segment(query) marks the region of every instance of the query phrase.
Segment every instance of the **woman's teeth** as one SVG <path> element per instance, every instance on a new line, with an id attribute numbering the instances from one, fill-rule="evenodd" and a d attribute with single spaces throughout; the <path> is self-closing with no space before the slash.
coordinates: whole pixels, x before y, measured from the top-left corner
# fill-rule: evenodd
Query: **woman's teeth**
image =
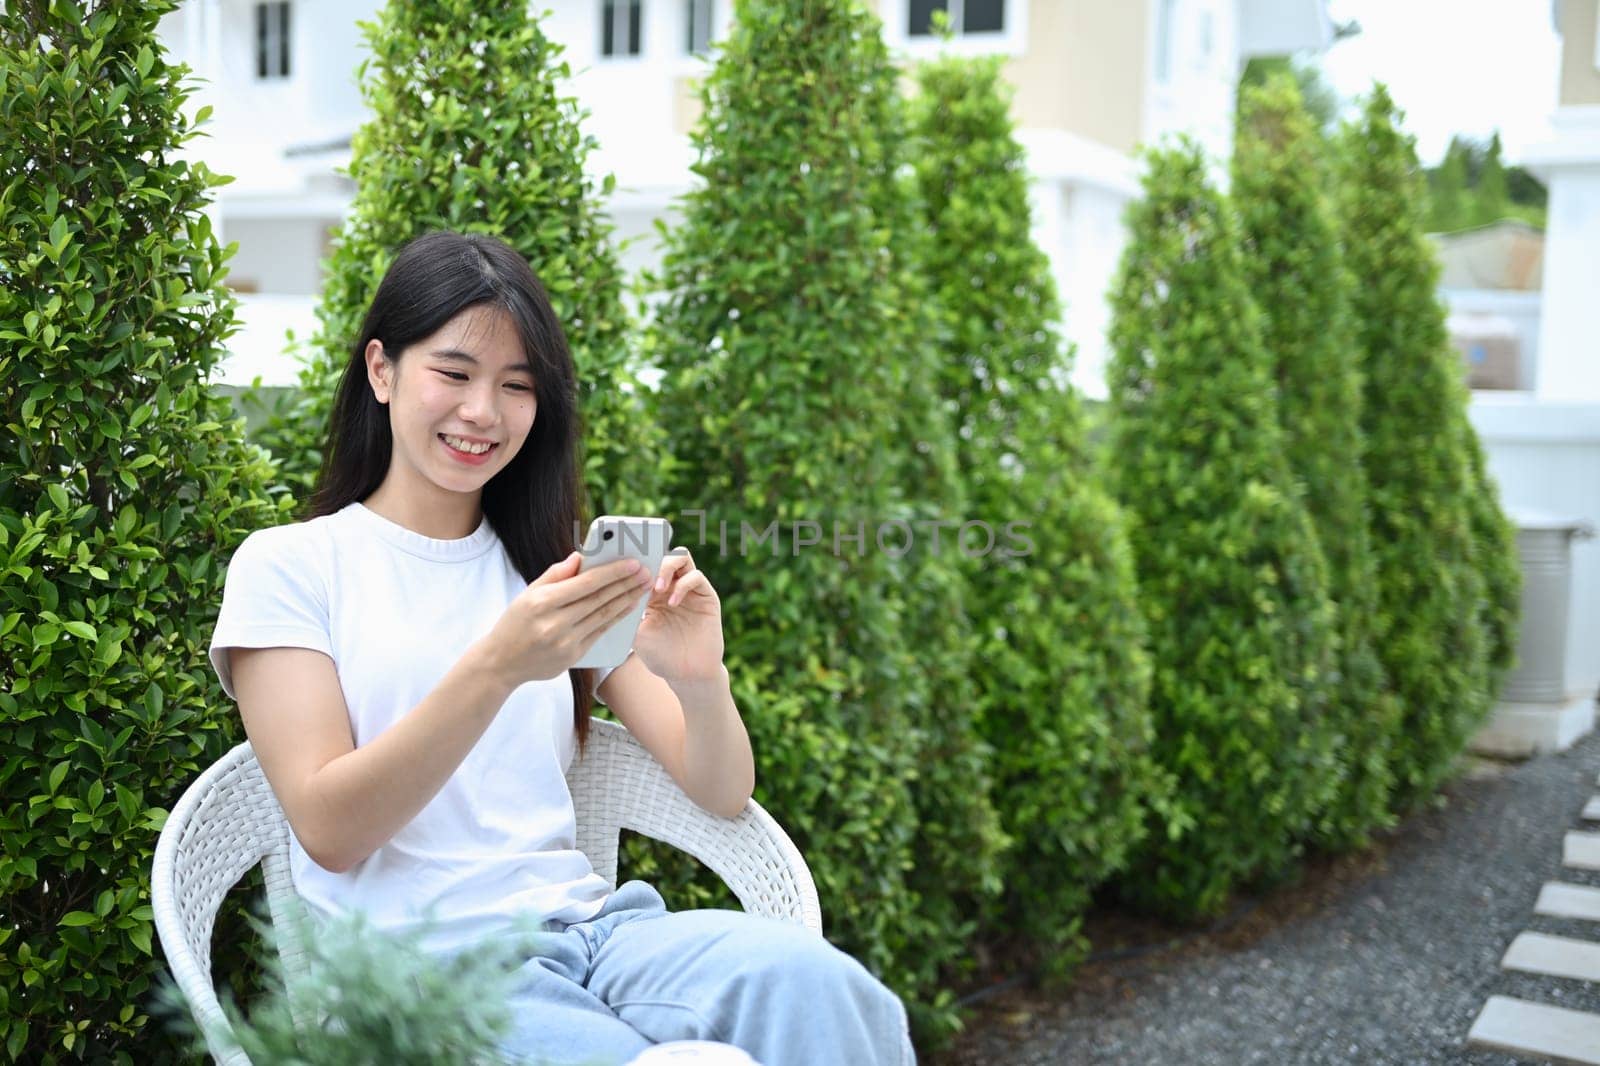
<path id="1" fill-rule="evenodd" d="M 471 443 L 460 438 L 448 435 L 441 435 L 441 439 L 457 450 L 471 454 L 482 454 L 488 451 L 494 446 L 490 443 Z"/>

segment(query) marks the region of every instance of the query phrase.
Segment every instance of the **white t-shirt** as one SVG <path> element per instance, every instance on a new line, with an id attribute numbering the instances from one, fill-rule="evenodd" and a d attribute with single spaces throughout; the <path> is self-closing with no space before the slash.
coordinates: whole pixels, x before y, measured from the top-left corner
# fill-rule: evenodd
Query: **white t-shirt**
<path id="1" fill-rule="evenodd" d="M 356 746 L 365 745 L 421 702 L 473 642 L 487 633 L 526 584 L 486 519 L 466 539 L 442 540 L 424 537 L 354 502 L 334 515 L 253 532 L 239 547 L 230 564 L 209 656 L 227 693 L 234 697 L 228 648 L 288 646 L 313 649 L 331 656 L 338 674 Z M 572 688 L 566 674 L 518 687 L 452 776 L 416 817 L 369 857 L 343 874 L 319 867 L 290 833 L 293 885 L 316 914 L 363 910 L 378 929 L 415 933 L 429 907 L 436 922 L 422 940 L 428 950 L 451 951 L 506 929 L 519 917 L 581 922 L 598 912 L 611 888 L 575 846 L 575 816 L 564 773 L 575 752 Z"/>

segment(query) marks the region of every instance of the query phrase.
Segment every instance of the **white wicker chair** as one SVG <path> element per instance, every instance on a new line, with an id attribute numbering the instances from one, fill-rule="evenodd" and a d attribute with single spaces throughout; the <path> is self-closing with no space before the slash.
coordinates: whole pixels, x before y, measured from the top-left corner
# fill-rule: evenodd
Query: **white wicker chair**
<path id="1" fill-rule="evenodd" d="M 211 935 L 222 897 L 258 862 L 263 865 L 267 897 L 298 1025 L 312 1025 L 315 1008 L 293 999 L 296 982 L 306 974 L 303 908 L 290 880 L 288 824 L 248 744 L 243 742 L 208 769 L 187 790 L 171 812 L 158 840 L 152 875 L 153 918 L 169 965 L 217 1061 L 225 1066 L 247 1066 L 249 1060 L 233 1040 L 210 976 Z M 620 830 L 633 830 L 688 852 L 723 879 L 749 913 L 789 920 L 821 933 L 821 913 L 814 882 L 801 854 L 780 826 L 753 800 L 737 818 L 724 819 L 705 812 L 689 800 L 648 752 L 620 725 L 595 718 L 583 757 L 575 759 L 567 776 L 577 815 L 577 843 L 600 875 L 615 885 Z"/>

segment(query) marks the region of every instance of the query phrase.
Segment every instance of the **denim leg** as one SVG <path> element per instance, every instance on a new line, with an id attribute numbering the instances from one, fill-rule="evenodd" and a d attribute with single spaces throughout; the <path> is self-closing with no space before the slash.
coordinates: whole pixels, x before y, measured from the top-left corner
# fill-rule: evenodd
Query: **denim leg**
<path id="1" fill-rule="evenodd" d="M 818 935 L 795 924 L 723 909 L 644 914 L 612 927 L 593 957 L 587 987 L 623 1021 L 654 1042 L 689 1039 L 713 1040 L 740 1046 L 765 1066 L 909 1066 L 914 1062 L 904 1009 L 898 998 L 856 961 Z"/>
<path id="2" fill-rule="evenodd" d="M 619 1066 L 630 1061 L 649 1046 L 651 1042 L 618 1017 L 604 1002 L 582 986 L 588 970 L 591 943 L 584 930 L 574 926 L 565 931 L 539 935 L 536 954 L 519 969 L 510 1002 L 514 1024 L 497 1049 L 512 1062 L 559 1064 L 563 1066 Z"/>

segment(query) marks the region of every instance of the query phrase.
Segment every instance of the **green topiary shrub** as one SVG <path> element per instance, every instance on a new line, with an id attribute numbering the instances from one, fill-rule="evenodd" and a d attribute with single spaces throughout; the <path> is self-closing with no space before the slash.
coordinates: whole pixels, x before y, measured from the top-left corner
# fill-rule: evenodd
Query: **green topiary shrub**
<path id="1" fill-rule="evenodd" d="M 1333 796 L 1342 770 L 1325 720 L 1337 641 L 1323 560 L 1310 521 L 1289 476 L 1268 359 L 1260 338 L 1258 315 L 1246 287 L 1235 221 L 1220 196 L 1208 186 L 1201 151 L 1188 142 L 1149 154 L 1143 200 L 1129 208 L 1131 235 L 1112 293 L 1111 477 L 1126 510 L 1154 663 L 1152 695 L 1157 757 L 1178 779 L 1174 833 L 1158 832 L 1120 887 L 1133 902 L 1185 917 L 1215 914 L 1236 884 L 1285 870 L 1297 854 L 1296 840 Z"/>
<path id="2" fill-rule="evenodd" d="M 1349 771 L 1328 809 L 1320 813 L 1313 831 L 1318 844 L 1343 849 L 1366 844 L 1373 829 L 1389 827 L 1390 749 L 1399 727 L 1399 704 L 1388 687 L 1373 641 L 1377 610 L 1376 572 L 1370 539 L 1366 481 L 1362 466 L 1361 378 L 1334 209 L 1327 199 L 1326 142 L 1303 104 L 1294 77 L 1284 74 L 1243 90 L 1232 168 L 1234 201 L 1241 217 L 1247 283 L 1262 312 L 1263 338 L 1277 389 L 1288 464 L 1305 489 L 1304 498 L 1328 564 L 1330 593 L 1336 605 L 1341 646 L 1328 716 Z"/>
<path id="3" fill-rule="evenodd" d="M 1348 267 L 1360 281 L 1351 298 L 1357 343 L 1365 374 L 1364 431 L 1379 598 L 1375 644 L 1403 708 L 1403 724 L 1394 747 L 1395 811 L 1404 811 L 1432 793 L 1489 709 L 1490 643 L 1483 622 L 1486 583 L 1474 564 L 1471 500 L 1474 489 L 1469 451 L 1464 445 L 1466 390 L 1435 293 L 1439 266 L 1423 231 L 1424 189 L 1412 139 L 1398 128 L 1398 113 L 1385 88 L 1377 86 L 1358 119 L 1342 128 L 1340 140 L 1340 207 Z"/>
<path id="4" fill-rule="evenodd" d="M 879 525 L 905 516 L 907 497 L 898 483 L 909 467 L 894 436 L 901 423 L 895 407 L 914 368 L 900 362 L 902 265 L 893 220 L 883 218 L 882 109 L 892 88 L 876 19 L 848 0 L 754 0 L 746 4 L 701 90 L 705 116 L 693 136 L 702 185 L 683 200 L 681 225 L 667 232 L 652 352 L 662 368 L 661 417 L 680 467 L 670 487 L 675 513 L 703 511 L 707 530 L 695 555 L 723 597 L 728 665 L 758 759 L 757 791 L 798 841 L 816 877 L 829 934 L 905 997 L 924 1036 L 950 1019 L 931 994 L 952 932 L 906 888 L 919 863 L 915 782 L 922 773 L 924 679 L 915 676 L 905 585 L 916 572 L 897 527 L 878 537 Z"/>
<path id="5" fill-rule="evenodd" d="M 1482 445 L 1469 419 L 1462 417 L 1460 425 L 1463 447 L 1467 456 L 1471 481 L 1469 508 L 1476 565 L 1485 582 L 1482 621 L 1485 628 L 1489 651 L 1489 670 L 1487 695 L 1491 703 L 1497 699 L 1506 676 L 1516 665 L 1520 632 L 1522 579 L 1515 527 L 1501 507 L 1498 488 L 1488 470 Z"/>
<path id="6" fill-rule="evenodd" d="M 954 412 L 958 458 L 972 515 L 997 527 L 1019 521 L 1029 544 L 1004 536 L 998 550 L 969 559 L 972 622 L 981 645 L 971 667 L 981 694 L 982 731 L 996 752 L 996 806 L 1014 843 L 1006 858 L 1003 905 L 988 917 L 990 935 L 1018 934 L 1053 972 L 1062 976 L 1085 956 L 1081 922 L 1092 888 L 1123 867 L 1144 836 L 1146 806 L 1161 801 L 1165 783 L 1149 757 L 1152 729 L 1147 702 L 1150 668 L 1123 518 L 1092 470 L 1078 397 L 1063 384 L 1070 365 L 1057 329 L 1061 311 L 1048 259 L 1032 241 L 1023 150 L 1015 139 L 998 60 L 949 58 L 921 65 L 911 113 L 919 141 L 914 167 L 932 231 L 927 257 L 933 300 L 948 318 L 938 383 L 942 402 Z"/>
<path id="7" fill-rule="evenodd" d="M 598 198 L 611 190 L 610 178 L 597 190 L 582 167 L 595 142 L 581 131 L 582 112 L 564 92 L 571 70 L 559 58 L 562 48 L 543 34 L 523 3 L 513 0 L 394 0 L 363 30 L 372 54 L 361 69 L 363 97 L 373 116 L 354 136 L 349 174 L 358 187 L 349 215 L 336 234 L 318 310 L 320 330 L 310 343 L 298 395 L 283 404 L 259 438 L 275 453 L 294 492 L 304 498 L 321 463 L 321 447 L 335 386 L 377 284 L 399 246 L 433 228 L 488 233 L 506 241 L 526 257 L 550 294 L 577 363 L 587 453 L 584 479 L 595 513 L 654 513 L 659 501 L 660 436 L 644 415 L 644 390 L 635 376 L 637 361 L 626 340 L 631 325 L 622 300 L 623 278 Z"/>
<path id="8" fill-rule="evenodd" d="M 898 586 L 906 609 L 904 684 L 912 723 L 922 734 L 921 768 L 910 786 L 917 819 L 916 864 L 908 873 L 908 884 L 926 920 L 942 934 L 923 946 L 923 962 L 944 975 L 930 1006 L 948 1019 L 954 984 L 976 964 L 971 944 L 982 905 L 997 898 L 1004 886 L 1000 857 L 1009 843 L 993 801 L 992 748 L 980 736 L 981 680 L 975 675 L 980 635 L 968 608 L 974 593 L 968 573 L 995 556 L 982 535 L 961 539 L 961 526 L 976 519 L 995 529 L 997 550 L 1007 514 L 975 511 L 962 478 L 950 408 L 939 385 L 950 334 L 930 274 L 940 255 L 911 165 L 927 147 L 911 124 L 889 60 L 881 52 L 871 72 L 878 84 L 868 99 L 869 129 L 862 147 L 877 169 L 872 211 L 889 233 L 889 280 L 881 294 L 898 302 L 880 345 L 898 376 L 890 449 L 899 466 L 891 487 L 898 501 L 891 512 L 907 525 L 905 575 Z M 925 1025 L 924 1044 L 935 1047 L 946 1033 Z"/>
<path id="9" fill-rule="evenodd" d="M 281 521 L 282 510 L 266 495 L 271 467 L 205 385 L 233 325 L 233 301 L 221 283 L 226 255 L 202 210 L 219 179 L 180 156 L 204 115 L 184 118 L 186 68 L 167 63 L 155 29 L 171 2 L 39 0 L 0 8 L 0 378 L 0 715 L 0 902 L 0 1046 L 14 1062 L 154 1061 L 172 1052 L 166 1035 L 146 1028 L 145 999 L 161 966 L 154 954 L 149 888 L 151 855 L 166 811 L 194 775 L 238 740 L 238 725 L 205 659 L 222 585 L 221 563 L 250 530 Z"/>

